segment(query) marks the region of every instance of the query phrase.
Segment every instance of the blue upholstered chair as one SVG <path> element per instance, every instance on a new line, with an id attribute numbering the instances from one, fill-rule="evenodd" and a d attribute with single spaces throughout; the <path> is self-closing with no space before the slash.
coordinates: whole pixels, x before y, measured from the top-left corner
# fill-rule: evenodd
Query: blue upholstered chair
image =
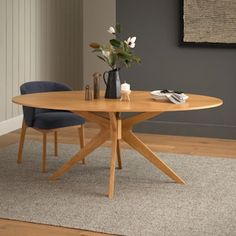
<path id="1" fill-rule="evenodd" d="M 38 131 L 42 132 L 43 136 L 43 143 L 42 166 L 42 171 L 46 173 L 46 157 L 47 135 L 50 132 L 54 132 L 54 148 L 55 156 L 59 155 L 58 154 L 57 134 L 57 130 L 62 128 L 69 127 L 73 126 L 78 127 L 79 131 L 80 145 L 81 149 L 84 145 L 84 126 L 85 120 L 81 117 L 75 114 L 68 111 L 55 110 L 43 109 L 28 107 L 23 106 L 23 113 L 24 117 L 22 127 L 19 147 L 18 158 L 17 162 L 20 163 L 22 162 L 22 157 L 24 141 L 27 127 L 30 127 Z M 54 82 L 44 81 L 35 81 L 33 82 L 28 82 L 22 85 L 20 89 L 22 95 L 27 94 L 44 92 L 59 91 L 71 91 L 72 89 L 66 85 Z"/>

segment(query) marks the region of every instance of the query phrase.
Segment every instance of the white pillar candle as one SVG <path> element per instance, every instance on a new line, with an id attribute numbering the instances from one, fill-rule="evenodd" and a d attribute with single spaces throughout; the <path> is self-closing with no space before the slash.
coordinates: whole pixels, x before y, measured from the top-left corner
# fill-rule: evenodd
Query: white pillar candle
<path id="1" fill-rule="evenodd" d="M 130 84 L 129 84 L 125 82 L 126 83 L 121 84 L 121 91 L 130 91 Z"/>

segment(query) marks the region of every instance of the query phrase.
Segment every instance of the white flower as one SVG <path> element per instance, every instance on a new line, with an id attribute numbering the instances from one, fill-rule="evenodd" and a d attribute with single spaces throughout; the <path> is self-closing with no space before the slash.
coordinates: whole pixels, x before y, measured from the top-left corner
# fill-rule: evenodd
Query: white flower
<path id="1" fill-rule="evenodd" d="M 111 27 L 108 28 L 110 29 L 106 30 L 111 34 L 116 34 L 116 32 L 114 28 L 114 27 L 111 26 Z"/>
<path id="2" fill-rule="evenodd" d="M 109 58 L 109 57 L 111 53 L 110 51 L 106 50 L 102 50 L 102 54 L 107 58 Z"/>
<path id="3" fill-rule="evenodd" d="M 130 37 L 126 40 L 128 41 L 124 41 L 130 48 L 134 48 L 135 46 L 136 37 L 131 37 L 133 38 Z"/>

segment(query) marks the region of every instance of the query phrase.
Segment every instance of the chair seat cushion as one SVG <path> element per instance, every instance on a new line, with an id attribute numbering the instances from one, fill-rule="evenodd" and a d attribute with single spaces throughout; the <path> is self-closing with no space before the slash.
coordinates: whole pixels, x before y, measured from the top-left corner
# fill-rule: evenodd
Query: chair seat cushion
<path id="1" fill-rule="evenodd" d="M 39 113 L 35 115 L 35 118 L 33 122 L 33 126 L 31 127 L 42 129 L 53 129 L 66 127 L 71 126 L 80 125 L 85 123 L 85 119 L 73 113 L 64 111 L 56 111 L 54 112 Z"/>

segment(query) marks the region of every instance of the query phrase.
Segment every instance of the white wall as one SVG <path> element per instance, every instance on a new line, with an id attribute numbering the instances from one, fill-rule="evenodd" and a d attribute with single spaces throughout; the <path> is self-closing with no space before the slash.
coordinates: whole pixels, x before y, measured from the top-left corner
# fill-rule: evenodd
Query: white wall
<path id="1" fill-rule="evenodd" d="M 2 130 L 6 130 L 6 121 L 14 122 L 14 128 L 19 119 L 10 119 L 21 115 L 21 107 L 11 103 L 12 97 L 19 94 L 19 86 L 25 82 L 37 80 L 46 80 L 62 82 L 69 84 L 75 89 L 82 89 L 85 83 L 91 82 L 92 74 L 97 71 L 102 72 L 108 68 L 93 54 L 88 46 L 90 42 L 95 41 L 104 42 L 108 40 L 110 36 L 106 31 L 111 24 L 115 24 L 115 0 L 0 0 L 0 135 Z"/>
<path id="2" fill-rule="evenodd" d="M 13 105 L 11 101 L 12 96 L 18 95 L 19 85 L 27 81 L 36 79 L 34 71 L 35 65 L 34 60 L 31 60 L 36 54 L 35 50 L 33 28 L 36 21 L 36 17 L 30 13 L 36 2 L 32 0 L 25 1 L 21 0 L 0 0 L 0 105 L 1 109 L 0 116 L 0 121 L 6 120 L 18 115 L 19 113 L 19 108 L 17 105 Z"/>
<path id="3" fill-rule="evenodd" d="M 88 46 L 91 42 L 106 43 L 111 39 L 111 35 L 107 31 L 110 25 L 116 25 L 116 0 L 84 0 L 83 3 L 83 61 L 84 65 L 83 67 L 84 71 L 83 74 L 84 84 L 92 84 L 92 76 L 94 72 L 98 72 L 102 73 L 107 70 L 110 68 L 102 61 L 95 56 L 95 54 L 91 53 L 92 49 Z"/>

